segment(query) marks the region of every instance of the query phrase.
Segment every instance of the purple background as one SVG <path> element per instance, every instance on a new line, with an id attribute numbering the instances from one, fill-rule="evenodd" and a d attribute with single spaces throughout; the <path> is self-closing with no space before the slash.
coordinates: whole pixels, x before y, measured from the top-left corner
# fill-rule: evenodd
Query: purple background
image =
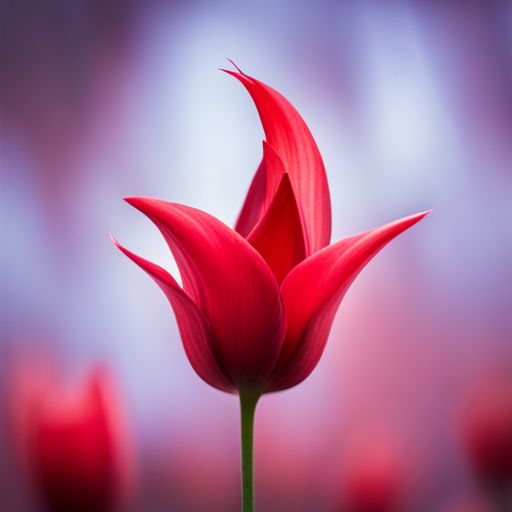
<path id="1" fill-rule="evenodd" d="M 135 445 L 138 479 L 129 511 L 231 512 L 239 509 L 238 399 L 209 387 L 195 375 L 184 355 L 172 310 L 155 284 L 110 243 L 109 230 L 124 246 L 178 274 L 164 241 L 149 220 L 121 200 L 128 195 L 146 195 L 197 207 L 233 225 L 261 156 L 262 128 L 249 95 L 236 80 L 219 71 L 231 58 L 242 70 L 280 91 L 298 109 L 314 135 L 326 165 L 333 209 L 333 241 L 431 207 L 434 212 L 387 247 L 360 275 L 342 303 L 321 362 L 307 381 L 292 390 L 262 397 L 256 419 L 256 491 L 258 511 L 340 511 L 344 470 L 363 448 L 386 445 L 402 468 L 406 511 L 442 511 L 455 502 L 478 494 L 459 442 L 459 411 L 471 387 L 488 371 L 512 369 L 512 3 L 505 0 L 387 1 L 294 0 L 249 2 L 224 1 L 0 1 L 0 210 L 1 228 L 0 381 L 5 404 L 11 391 L 10 373 L 27 355 L 61 361 L 64 379 L 84 370 L 95 361 L 106 361 L 115 372 Z M 5 407 L 0 426 L 0 510 L 32 511 L 10 445 L 9 408 Z"/>

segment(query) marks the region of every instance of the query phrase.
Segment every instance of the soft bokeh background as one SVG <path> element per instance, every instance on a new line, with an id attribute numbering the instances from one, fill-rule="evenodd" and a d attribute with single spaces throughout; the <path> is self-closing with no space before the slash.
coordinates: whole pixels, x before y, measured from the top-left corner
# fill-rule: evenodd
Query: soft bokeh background
<path id="1" fill-rule="evenodd" d="M 262 398 L 256 420 L 256 492 L 259 511 L 341 511 L 344 477 L 351 461 L 384 450 L 400 469 L 406 511 L 443 511 L 458 501 L 480 499 L 462 450 L 459 433 L 460 409 L 475 383 L 491 371 L 512 371 L 512 3 L 506 0 L 386 1 L 293 0 L 248 2 L 233 1 L 45 0 L 41 2 L 0 0 L 0 202 L 1 238 L 0 379 L 4 406 L 0 424 L 0 510 L 33 511 L 11 446 L 9 421 L 10 375 L 27 357 L 60 361 L 63 383 L 97 361 L 105 361 L 115 372 L 135 446 L 138 476 L 130 511 L 226 512 L 239 510 L 238 399 L 210 388 L 197 377 L 186 360 L 170 306 L 154 283 L 110 243 L 108 232 L 133 251 L 178 273 L 162 237 L 146 218 L 121 200 L 128 195 L 148 195 L 200 208 L 233 225 L 261 155 L 263 132 L 249 95 L 237 81 L 218 70 L 231 58 L 242 70 L 276 88 L 294 104 L 309 125 L 326 163 L 333 208 L 333 241 L 419 211 L 435 208 L 431 215 L 391 244 L 364 270 L 343 301 L 322 360 L 310 378 L 295 389 Z"/>

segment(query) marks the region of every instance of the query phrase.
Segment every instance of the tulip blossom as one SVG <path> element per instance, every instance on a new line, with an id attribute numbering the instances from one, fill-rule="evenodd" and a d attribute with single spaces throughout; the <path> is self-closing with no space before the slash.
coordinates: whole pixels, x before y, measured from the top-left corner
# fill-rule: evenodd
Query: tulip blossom
<path id="1" fill-rule="evenodd" d="M 388 242 L 423 218 L 428 212 L 419 213 L 350 237 L 329 246 L 331 231 L 331 205 L 325 169 L 317 146 L 306 124 L 292 105 L 275 90 L 239 71 L 226 71 L 244 85 L 254 101 L 264 129 L 263 158 L 250 187 L 234 230 L 209 214 L 194 208 L 147 197 L 132 197 L 125 200 L 146 215 L 162 233 L 177 263 L 183 283 L 183 287 L 165 270 L 116 244 L 123 252 L 151 276 L 167 297 L 174 311 L 185 350 L 192 367 L 201 378 L 216 389 L 240 394 L 242 413 L 242 446 L 244 485 L 244 510 L 252 510 L 252 423 L 257 400 L 264 393 L 285 390 L 300 383 L 310 375 L 321 357 L 339 304 L 359 272 Z"/>
<path id="2" fill-rule="evenodd" d="M 41 501 L 48 512 L 114 512 L 128 495 L 131 476 L 131 458 L 124 425 L 120 420 L 119 410 L 111 388 L 109 376 L 104 368 L 95 368 L 80 385 L 72 389 L 59 387 L 54 384 L 42 386 L 40 380 L 32 386 L 22 383 L 30 391 L 19 394 L 18 400 L 25 400 L 24 411 L 16 426 L 20 452 Z"/>

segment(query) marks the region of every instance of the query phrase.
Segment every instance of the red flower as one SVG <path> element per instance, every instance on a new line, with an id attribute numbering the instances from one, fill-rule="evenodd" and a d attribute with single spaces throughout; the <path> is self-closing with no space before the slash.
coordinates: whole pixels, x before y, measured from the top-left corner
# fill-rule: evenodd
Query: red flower
<path id="1" fill-rule="evenodd" d="M 263 159 L 256 173 L 234 230 L 210 215 L 194 208 L 145 197 L 126 198 L 127 202 L 148 216 L 163 234 L 176 260 L 183 282 L 183 288 L 162 268 L 128 251 L 114 241 L 119 248 L 152 277 L 165 293 L 173 308 L 187 356 L 198 375 L 210 385 L 228 392 L 244 389 L 265 392 L 283 390 L 299 384 L 313 371 L 322 354 L 339 304 L 351 284 L 362 269 L 388 242 L 424 217 L 428 212 L 413 215 L 329 245 L 331 233 L 331 211 L 328 185 L 322 159 L 309 129 L 292 105 L 275 90 L 245 74 L 227 71 L 246 87 L 257 107 L 267 139 L 263 144 Z"/>
<path id="2" fill-rule="evenodd" d="M 107 512 L 115 509 L 126 496 L 130 465 L 124 429 L 120 422 L 109 384 L 109 377 L 104 369 L 95 369 L 78 389 L 72 390 L 52 387 L 34 388 L 27 397 L 27 410 L 22 424 L 18 424 L 18 436 L 26 438 L 21 442 L 26 445 L 28 469 L 46 509 L 51 512 Z"/>

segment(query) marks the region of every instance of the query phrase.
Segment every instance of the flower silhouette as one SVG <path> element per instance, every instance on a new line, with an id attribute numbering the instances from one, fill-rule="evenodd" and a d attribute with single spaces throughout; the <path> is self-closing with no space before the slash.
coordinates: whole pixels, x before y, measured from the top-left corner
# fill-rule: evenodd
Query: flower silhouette
<path id="1" fill-rule="evenodd" d="M 331 212 L 329 191 L 323 162 L 316 144 L 306 124 L 292 105 L 276 90 L 240 72 L 227 71 L 244 85 L 255 103 L 266 135 L 263 145 L 263 158 L 251 185 L 234 230 L 205 212 L 186 206 L 146 197 L 132 197 L 125 200 L 146 215 L 159 229 L 170 247 L 182 277 L 183 287 L 164 269 L 132 253 L 113 240 L 120 249 L 151 276 L 164 292 L 173 308 L 188 359 L 199 376 L 213 387 L 230 392 L 249 389 L 260 394 L 291 388 L 306 379 L 316 366 L 322 354 L 339 304 L 359 272 L 388 242 L 423 218 L 428 212 L 419 213 L 344 239 L 329 246 L 331 231 Z"/>

